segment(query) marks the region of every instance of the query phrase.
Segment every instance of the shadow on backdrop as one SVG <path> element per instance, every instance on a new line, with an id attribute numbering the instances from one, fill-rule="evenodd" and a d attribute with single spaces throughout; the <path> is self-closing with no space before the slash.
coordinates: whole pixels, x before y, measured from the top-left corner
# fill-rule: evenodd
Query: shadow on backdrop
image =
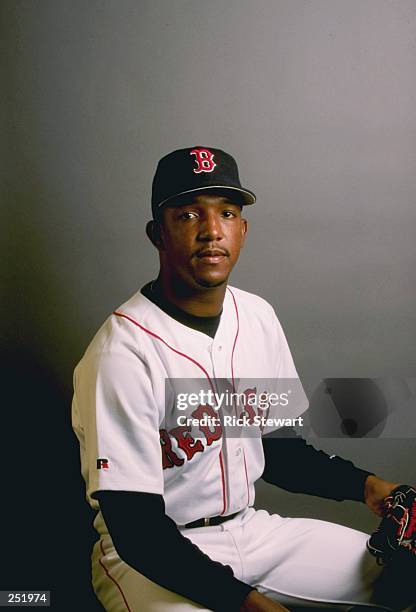
<path id="1" fill-rule="evenodd" d="M 1 588 L 51 590 L 51 609 L 64 612 L 79 609 L 91 612 L 102 610 L 90 588 L 90 552 L 95 533 L 91 525 L 93 515 L 85 501 L 83 494 L 85 487 L 80 475 L 78 448 L 70 426 L 70 394 L 45 365 L 40 356 L 32 353 L 28 348 L 8 352 L 2 361 L 6 387 L 9 391 L 4 407 L 7 418 L 2 438 L 3 470 L 2 505 L 2 558 L 8 561 L 2 564 Z"/>

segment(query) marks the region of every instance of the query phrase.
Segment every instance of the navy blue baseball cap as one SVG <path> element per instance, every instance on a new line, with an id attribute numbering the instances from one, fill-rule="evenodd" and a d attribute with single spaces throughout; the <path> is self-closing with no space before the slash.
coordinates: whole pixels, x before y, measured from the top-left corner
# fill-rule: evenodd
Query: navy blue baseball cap
<path id="1" fill-rule="evenodd" d="M 156 217 L 163 206 L 185 203 L 187 195 L 210 190 L 226 195 L 231 199 L 242 205 L 252 205 L 256 200 L 255 194 L 241 185 L 237 163 L 231 155 L 219 149 L 209 147 L 195 146 L 174 151 L 163 157 L 158 163 L 152 186 L 152 208 L 153 216 Z"/>

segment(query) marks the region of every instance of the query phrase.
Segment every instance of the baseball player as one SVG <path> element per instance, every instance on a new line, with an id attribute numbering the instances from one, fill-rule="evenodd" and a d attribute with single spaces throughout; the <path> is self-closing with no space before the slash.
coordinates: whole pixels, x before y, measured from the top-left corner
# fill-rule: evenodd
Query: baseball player
<path id="1" fill-rule="evenodd" d="M 112 612 L 190 612 L 194 610 L 277 612 L 296 604 L 374 605 L 374 586 L 383 571 L 366 549 L 367 534 L 320 520 L 289 518 L 254 509 L 254 483 L 260 478 L 286 489 L 334 499 L 360 501 L 381 516 L 383 499 L 397 486 L 338 457 L 313 449 L 289 427 L 259 426 L 264 435 L 228 435 L 223 421 L 210 403 L 197 402 L 190 413 L 200 426 L 176 422 L 175 381 L 202 380 L 214 395 L 224 380 L 230 390 L 251 394 L 254 388 L 241 388 L 245 380 L 297 380 L 297 374 L 283 330 L 272 307 L 260 297 L 228 285 L 228 279 L 246 239 L 248 222 L 242 216 L 243 207 L 255 203 L 255 195 L 241 185 L 235 159 L 222 150 L 198 146 L 172 152 L 160 160 L 153 182 L 152 199 L 153 220 L 147 224 L 147 234 L 159 253 L 160 274 L 111 314 L 95 336 L 74 372 L 73 425 L 80 447 L 82 473 L 86 483 L 88 501 L 97 512 L 94 525 L 99 535 L 92 554 L 93 587 L 105 610 Z M 306 408 L 306 399 L 302 391 L 285 409 L 285 425 L 297 424 Z M 203 425 L 200 417 L 213 418 L 212 424 Z M 269 408 L 268 416 L 278 414 L 280 408 Z"/>

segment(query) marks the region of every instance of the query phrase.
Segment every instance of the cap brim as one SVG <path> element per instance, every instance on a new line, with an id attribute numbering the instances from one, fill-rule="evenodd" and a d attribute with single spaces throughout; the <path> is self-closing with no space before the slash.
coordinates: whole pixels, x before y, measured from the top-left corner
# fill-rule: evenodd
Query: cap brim
<path id="1" fill-rule="evenodd" d="M 160 202 L 153 208 L 157 209 L 165 205 L 171 204 L 172 205 L 179 205 L 183 202 L 183 198 L 191 193 L 204 192 L 213 190 L 225 194 L 232 199 L 230 196 L 238 194 L 240 200 L 238 203 L 244 205 L 253 205 L 256 201 L 256 197 L 254 193 L 246 189 L 221 185 L 209 185 L 180 192 L 171 196 Z"/>

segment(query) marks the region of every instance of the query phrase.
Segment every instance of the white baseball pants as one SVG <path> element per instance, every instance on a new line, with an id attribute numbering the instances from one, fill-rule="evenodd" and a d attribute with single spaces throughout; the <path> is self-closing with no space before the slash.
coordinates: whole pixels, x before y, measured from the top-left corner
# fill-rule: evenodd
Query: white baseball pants
<path id="1" fill-rule="evenodd" d="M 261 510 L 247 508 L 234 518 L 220 525 L 190 529 L 181 529 L 182 533 L 211 558 L 233 568 L 234 574 L 237 578 L 252 585 L 267 596 L 287 606 L 296 605 L 309 606 L 339 604 L 342 610 L 346 610 L 353 605 L 367 605 L 369 612 L 376 607 L 372 601 L 373 585 L 381 570 L 366 548 L 367 534 L 341 525 L 313 519 L 287 518 Z M 95 593 L 107 612 L 209 612 L 204 608 L 151 582 L 122 561 L 115 552 L 110 536 L 104 533 L 94 547 L 92 555 L 92 576 Z"/>

